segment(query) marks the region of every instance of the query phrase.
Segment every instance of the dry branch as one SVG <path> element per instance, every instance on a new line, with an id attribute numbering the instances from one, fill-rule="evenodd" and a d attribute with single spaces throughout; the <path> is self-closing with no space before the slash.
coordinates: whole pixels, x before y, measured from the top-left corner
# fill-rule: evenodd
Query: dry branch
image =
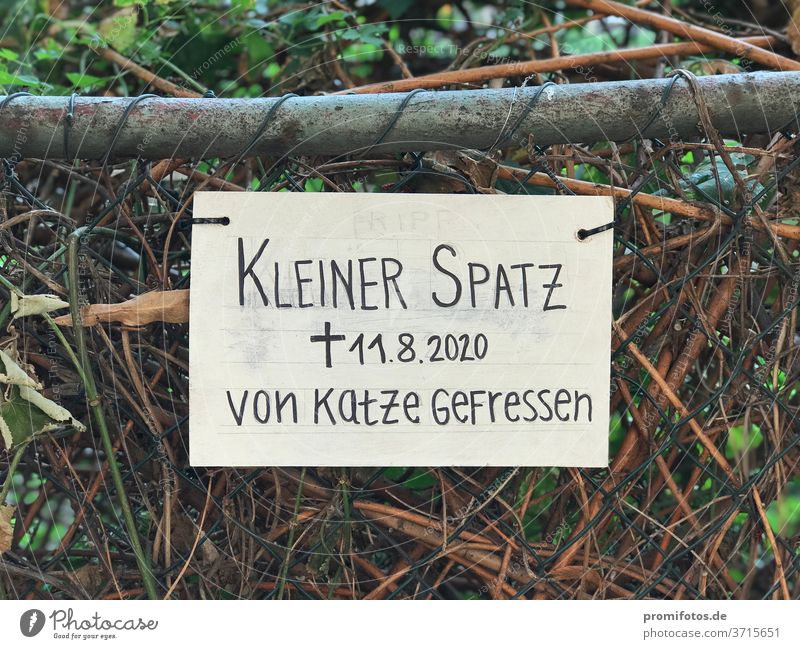
<path id="1" fill-rule="evenodd" d="M 714 52 L 716 48 L 691 41 L 682 43 L 674 43 L 636 48 L 563 56 L 553 58 L 486 66 L 463 70 L 444 71 L 408 79 L 371 84 L 342 91 L 336 94 L 353 93 L 385 93 L 406 92 L 416 89 L 430 89 L 448 85 L 481 83 L 495 79 L 527 76 L 532 74 L 554 72 L 607 64 L 628 63 L 675 56 L 693 56 Z M 775 37 L 747 37 L 740 42 L 756 46 L 770 46 L 776 42 Z"/>
<path id="2" fill-rule="evenodd" d="M 800 63 L 739 39 L 705 28 L 693 25 L 673 17 L 608 0 L 567 0 L 568 5 L 584 8 L 599 13 L 622 17 L 634 23 L 646 25 L 655 30 L 664 30 L 681 38 L 704 44 L 742 59 L 753 61 L 776 70 L 800 70 Z"/>

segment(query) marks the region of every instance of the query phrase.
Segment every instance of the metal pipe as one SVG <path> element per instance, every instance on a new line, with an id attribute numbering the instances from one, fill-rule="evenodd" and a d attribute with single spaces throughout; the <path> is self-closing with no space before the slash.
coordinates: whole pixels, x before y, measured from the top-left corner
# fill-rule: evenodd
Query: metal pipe
<path id="1" fill-rule="evenodd" d="M 481 149 L 496 146 L 501 135 L 526 143 L 529 132 L 537 145 L 576 142 L 621 141 L 639 134 L 675 141 L 702 137 L 696 105 L 686 79 L 677 79 L 662 111 L 651 120 L 670 79 L 644 80 L 488 90 L 420 92 L 412 96 L 392 94 L 291 97 L 278 106 L 249 153 L 276 155 L 289 153 L 330 155 L 363 153 L 385 135 L 374 151 L 422 151 L 463 148 Z M 29 158 L 104 158 L 118 129 L 112 158 L 140 156 L 145 159 L 228 157 L 246 150 L 278 99 L 206 99 L 146 98 L 135 104 L 123 124 L 123 116 L 132 98 L 76 97 L 69 133 L 69 151 L 64 152 L 64 133 L 69 97 L 16 96 L 0 108 L 0 157 Z M 715 126 L 728 137 L 776 131 L 797 121 L 800 104 L 800 72 L 758 72 L 742 74 L 699 77 L 699 84 Z M 533 108 L 526 115 L 526 106 L 541 92 Z M 401 115 L 397 112 L 406 97 L 408 101 Z"/>

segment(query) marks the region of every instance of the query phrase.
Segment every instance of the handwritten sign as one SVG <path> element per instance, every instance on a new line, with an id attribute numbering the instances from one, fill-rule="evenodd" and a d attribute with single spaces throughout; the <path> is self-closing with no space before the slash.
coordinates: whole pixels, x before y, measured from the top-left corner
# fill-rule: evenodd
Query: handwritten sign
<path id="1" fill-rule="evenodd" d="M 612 200 L 605 197 L 330 193 L 201 193 L 195 194 L 194 218 L 229 218 L 229 224 L 196 223 L 192 235 L 190 330 L 190 462 L 196 466 L 410 466 L 458 465 L 607 466 L 609 417 L 612 233 L 607 230 L 580 242 L 576 233 L 613 220 Z"/>

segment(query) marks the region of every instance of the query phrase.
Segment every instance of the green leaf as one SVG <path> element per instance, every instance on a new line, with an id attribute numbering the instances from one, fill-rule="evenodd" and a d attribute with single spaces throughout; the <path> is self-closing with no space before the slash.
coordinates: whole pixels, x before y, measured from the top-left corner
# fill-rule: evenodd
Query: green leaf
<path id="1" fill-rule="evenodd" d="M 730 202 L 736 189 L 737 179 L 721 159 L 716 159 L 713 164 L 709 161 L 700 164 L 695 171 L 687 177 L 688 182 L 680 181 L 683 188 L 696 200 L 707 200 L 706 196 L 716 201 Z M 748 174 L 747 167 L 753 160 L 753 156 L 742 154 L 731 154 L 731 159 L 738 175 L 743 180 L 751 193 L 756 194 L 763 190 L 763 186 L 753 179 L 746 180 Z M 719 184 L 717 180 L 717 174 L 719 178 Z"/>
<path id="2" fill-rule="evenodd" d="M 386 10 L 392 19 L 397 19 L 404 15 L 411 7 L 414 3 L 413 0 L 378 0 L 377 4 Z"/>
<path id="3" fill-rule="evenodd" d="M 96 87 L 104 83 L 104 79 L 99 77 L 84 73 L 79 73 L 69 72 L 65 74 L 75 88 L 84 90 Z"/>
<path id="4" fill-rule="evenodd" d="M 729 430 L 726 446 L 726 455 L 730 458 L 738 458 L 745 452 L 749 450 L 758 448 L 763 441 L 763 436 L 758 426 L 752 423 L 750 429 L 750 435 L 745 435 L 744 425 L 732 426 Z"/>
<path id="5" fill-rule="evenodd" d="M 427 489 L 434 485 L 437 481 L 430 471 L 422 469 L 418 469 L 413 472 L 411 476 L 402 483 L 403 487 L 414 490 L 420 490 Z M 385 470 L 384 475 L 391 480 L 396 481 L 406 472 L 406 468 L 402 467 L 392 467 Z"/>
<path id="6" fill-rule="evenodd" d="M 69 411 L 43 396 L 39 391 L 43 387 L 31 377 L 5 352 L 0 351 L 0 363 L 4 372 L 0 376 L 0 382 L 8 387 L 0 395 L 0 436 L 3 440 L 4 446 L 8 449 L 26 442 L 35 436 L 54 429 L 62 425 L 69 424 L 81 431 L 85 430 L 84 426 L 72 417 Z"/>
<path id="7" fill-rule="evenodd" d="M 46 85 L 39 81 L 36 77 L 29 75 L 16 75 L 9 72 L 0 66 L 0 84 L 7 85 L 16 85 L 36 87 Z"/>
<path id="8" fill-rule="evenodd" d="M 37 48 L 33 53 L 34 58 L 38 61 L 45 61 L 60 60 L 63 55 L 64 49 L 54 39 L 48 39 L 45 46 Z"/>
<path id="9" fill-rule="evenodd" d="M 386 32 L 388 28 L 384 25 L 368 25 L 357 29 L 355 28 L 349 28 L 342 31 L 341 36 L 342 39 L 364 44 L 383 46 L 382 34 Z"/>
<path id="10" fill-rule="evenodd" d="M 338 21 L 343 21 L 347 14 L 343 11 L 334 11 L 329 13 L 321 15 L 317 18 L 314 25 L 317 29 L 331 22 Z"/>
<path id="11" fill-rule="evenodd" d="M 133 7 L 127 7 L 118 11 L 101 21 L 98 30 L 104 41 L 117 51 L 124 52 L 132 46 L 136 40 L 138 13 Z"/>
<path id="12" fill-rule="evenodd" d="M 775 534 L 788 537 L 793 536 L 800 530 L 800 496 L 785 492 L 778 495 L 777 499 L 769 504 L 766 512 L 768 520 Z"/>
<path id="13" fill-rule="evenodd" d="M 136 45 L 136 57 L 138 62 L 143 63 L 154 63 L 162 54 L 162 47 L 154 40 L 143 40 L 140 38 Z"/>
<path id="14" fill-rule="evenodd" d="M 4 442 L 7 448 L 15 447 L 48 430 L 55 428 L 58 424 L 42 411 L 20 396 L 20 387 L 12 387 L 10 393 L 11 398 L 3 401 L 0 405 L 0 426 L 2 430 Z"/>
<path id="15" fill-rule="evenodd" d="M 319 192 L 323 191 L 324 184 L 322 178 L 310 178 L 306 180 L 304 187 L 304 192 Z"/>
<path id="16" fill-rule="evenodd" d="M 244 47 L 243 48 L 247 54 L 251 67 L 265 62 L 274 57 L 274 51 L 267 39 L 257 32 L 252 32 L 242 39 Z"/>

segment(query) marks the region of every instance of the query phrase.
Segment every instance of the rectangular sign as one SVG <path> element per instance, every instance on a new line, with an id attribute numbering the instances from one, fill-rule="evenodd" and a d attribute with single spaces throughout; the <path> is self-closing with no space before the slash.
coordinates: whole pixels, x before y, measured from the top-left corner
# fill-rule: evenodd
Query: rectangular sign
<path id="1" fill-rule="evenodd" d="M 604 231 L 580 242 L 576 232 L 613 221 L 613 200 L 606 197 L 496 195 L 200 192 L 194 197 L 194 218 L 229 218 L 229 224 L 197 223 L 192 232 L 190 331 L 190 461 L 193 466 L 607 466 L 608 455 L 612 256 L 612 231 Z"/>

